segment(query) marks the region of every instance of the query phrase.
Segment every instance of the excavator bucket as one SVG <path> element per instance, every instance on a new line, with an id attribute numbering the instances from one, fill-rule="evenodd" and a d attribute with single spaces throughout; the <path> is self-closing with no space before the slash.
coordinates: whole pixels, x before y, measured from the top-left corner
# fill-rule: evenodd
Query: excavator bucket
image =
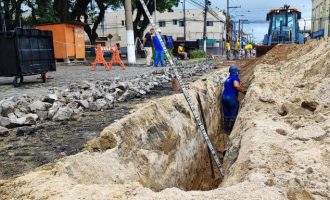
<path id="1" fill-rule="evenodd" d="M 275 46 L 276 45 L 257 45 L 256 48 L 256 56 L 259 57 L 265 54 Z"/>

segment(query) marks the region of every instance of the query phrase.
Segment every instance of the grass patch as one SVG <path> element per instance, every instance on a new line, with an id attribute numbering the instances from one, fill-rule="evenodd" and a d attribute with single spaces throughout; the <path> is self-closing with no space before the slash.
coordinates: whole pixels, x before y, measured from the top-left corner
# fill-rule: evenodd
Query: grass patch
<path id="1" fill-rule="evenodd" d="M 204 58 L 205 56 L 205 52 L 202 50 L 194 50 L 192 51 L 191 52 L 191 58 L 193 59 L 200 58 Z"/>

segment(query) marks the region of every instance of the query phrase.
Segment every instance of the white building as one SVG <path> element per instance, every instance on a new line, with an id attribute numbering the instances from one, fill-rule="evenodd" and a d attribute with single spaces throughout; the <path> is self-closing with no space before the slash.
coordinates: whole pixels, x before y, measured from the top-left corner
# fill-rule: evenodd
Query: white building
<path id="1" fill-rule="evenodd" d="M 126 34 L 125 19 L 125 15 L 124 11 L 107 12 L 104 21 L 99 27 L 97 31 L 99 37 L 105 37 L 110 34 L 114 36 L 111 40 L 111 44 L 118 42 L 122 46 L 126 46 Z M 167 12 L 161 13 L 157 12 L 156 16 L 157 20 L 156 26 L 161 28 L 163 36 L 164 35 L 172 36 L 174 40 L 184 36 L 183 10 L 175 10 L 172 12 Z M 194 41 L 203 38 L 203 27 L 204 19 L 203 10 L 199 9 L 186 9 L 186 40 L 190 41 Z M 225 24 L 224 26 L 225 17 L 223 13 L 217 10 L 217 13 L 222 22 L 210 14 L 208 12 L 207 19 L 207 35 L 208 39 L 212 39 L 217 40 L 225 38 Z M 152 27 L 149 27 L 144 31 L 146 32 Z"/>
<path id="2" fill-rule="evenodd" d="M 330 34 L 329 29 L 330 9 L 330 0 L 312 0 L 312 32 L 316 32 L 322 30 L 320 29 L 324 29 L 324 37 L 328 37 Z"/>

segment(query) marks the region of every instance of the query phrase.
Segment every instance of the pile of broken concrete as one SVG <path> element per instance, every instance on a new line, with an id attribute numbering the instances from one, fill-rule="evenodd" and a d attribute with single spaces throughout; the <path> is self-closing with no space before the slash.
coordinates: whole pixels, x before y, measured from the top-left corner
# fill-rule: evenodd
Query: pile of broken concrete
<path id="1" fill-rule="evenodd" d="M 129 80 L 120 80 L 118 77 L 113 80 L 101 80 L 94 82 L 84 81 L 80 83 L 72 83 L 66 88 L 50 88 L 48 94 L 43 96 L 34 96 L 24 95 L 7 98 L 0 101 L 0 134 L 8 134 L 10 128 L 34 125 L 38 122 L 42 122 L 46 120 L 59 121 L 78 120 L 83 117 L 85 111 L 89 111 L 93 112 L 111 109 L 114 107 L 114 103 L 126 101 L 136 98 L 140 98 L 151 92 L 155 87 L 161 87 L 172 80 L 170 79 L 174 77 L 173 72 L 170 68 L 166 68 L 152 72 L 151 74 L 145 74 Z M 181 74 L 187 78 L 214 68 L 213 63 L 204 61 L 191 65 L 178 67 Z"/>

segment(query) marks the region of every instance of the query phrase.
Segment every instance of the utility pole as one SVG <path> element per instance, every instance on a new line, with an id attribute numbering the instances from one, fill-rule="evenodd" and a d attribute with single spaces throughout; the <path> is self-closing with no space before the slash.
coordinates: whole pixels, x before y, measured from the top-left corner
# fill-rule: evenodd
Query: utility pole
<path id="1" fill-rule="evenodd" d="M 229 21 L 230 17 L 229 10 L 229 0 L 227 0 L 227 9 L 226 14 L 227 12 L 226 19 L 226 41 L 228 39 L 229 33 Z"/>
<path id="2" fill-rule="evenodd" d="M 132 15 L 132 5 L 131 0 L 125 0 L 125 12 L 126 26 L 127 44 L 127 50 L 128 62 L 129 64 L 133 64 L 136 63 L 135 49 L 134 40 L 133 22 Z"/>
<path id="3" fill-rule="evenodd" d="M 185 4 L 185 0 L 183 0 L 183 11 L 184 17 L 183 15 L 184 27 L 184 39 L 186 42 L 186 13 Z"/>
<path id="4" fill-rule="evenodd" d="M 239 18 L 238 32 L 238 37 L 240 41 L 241 44 L 241 21 Z"/>
<path id="5" fill-rule="evenodd" d="M 240 44 L 241 48 L 243 48 L 243 43 L 242 38 L 244 35 L 243 36 L 244 32 L 243 30 L 244 24 L 244 20 L 242 20 L 241 23 L 241 33 L 240 42 L 241 46 Z"/>
<path id="6" fill-rule="evenodd" d="M 157 23 L 156 20 L 156 14 L 157 8 L 157 4 L 156 0 L 154 0 L 154 23 L 156 24 Z"/>
<path id="7" fill-rule="evenodd" d="M 230 6 L 230 0 L 227 0 L 227 8 L 226 23 L 226 38 L 228 38 L 230 33 L 229 31 L 230 21 L 230 9 L 241 8 L 241 6 Z"/>
<path id="8" fill-rule="evenodd" d="M 204 23 L 203 38 L 204 42 L 203 49 L 205 53 L 206 56 L 206 48 L 207 50 L 206 46 L 207 42 L 206 30 L 207 32 L 206 26 L 207 28 L 207 19 L 208 5 L 209 1 L 207 0 L 205 0 L 204 15 Z"/>
<path id="9" fill-rule="evenodd" d="M 247 22 L 249 20 L 241 20 L 240 18 L 239 23 L 239 38 L 240 42 L 241 46 L 240 44 L 241 48 L 242 48 L 242 38 L 244 22 Z"/>

